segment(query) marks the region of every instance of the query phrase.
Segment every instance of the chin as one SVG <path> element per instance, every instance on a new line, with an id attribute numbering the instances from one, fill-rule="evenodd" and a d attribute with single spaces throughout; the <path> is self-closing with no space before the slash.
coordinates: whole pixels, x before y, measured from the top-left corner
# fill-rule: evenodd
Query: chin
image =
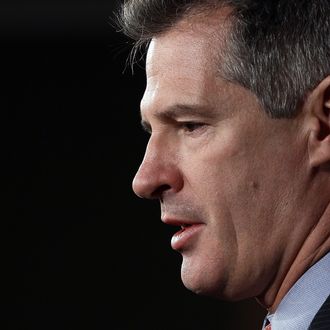
<path id="1" fill-rule="evenodd" d="M 199 295 L 206 296 L 225 301 L 234 302 L 251 297 L 248 295 L 244 295 L 244 291 L 242 285 L 234 285 L 229 281 L 229 277 L 225 271 L 220 265 L 200 263 L 190 263 L 184 260 L 182 264 L 181 273 L 181 279 L 184 286 L 189 290 Z"/>
<path id="2" fill-rule="evenodd" d="M 181 272 L 181 279 L 185 287 L 189 290 L 199 295 L 208 296 L 221 299 L 225 299 L 224 295 L 225 283 L 224 276 L 220 273 L 212 270 L 207 267 L 203 266 L 199 267 L 195 263 L 194 265 L 190 265 L 183 261 Z"/>
<path id="3" fill-rule="evenodd" d="M 244 299 L 249 298 L 249 296 L 245 297 L 241 293 L 229 290 L 224 283 L 218 282 L 213 282 L 205 280 L 204 281 L 200 280 L 192 279 L 189 275 L 188 279 L 186 276 L 181 276 L 183 284 L 187 289 L 198 295 L 203 296 L 210 297 L 219 300 L 230 302 L 238 302 Z"/>

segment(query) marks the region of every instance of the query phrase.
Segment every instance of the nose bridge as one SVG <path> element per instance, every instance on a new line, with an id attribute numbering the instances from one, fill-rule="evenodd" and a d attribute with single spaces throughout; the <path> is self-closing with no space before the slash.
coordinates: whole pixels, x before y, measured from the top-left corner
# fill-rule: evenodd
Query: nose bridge
<path id="1" fill-rule="evenodd" d="M 161 134 L 153 133 L 150 137 L 150 138 L 147 145 L 143 161 L 155 161 L 159 160 L 164 152 L 166 144 L 164 143 L 165 139 Z M 162 141 L 163 139 L 163 143 L 161 143 Z"/>
<path id="2" fill-rule="evenodd" d="M 144 177 L 151 179 L 150 174 L 154 178 L 160 173 L 161 169 L 161 164 L 162 154 L 164 153 L 163 148 L 159 142 L 153 137 L 151 137 L 147 145 L 143 159 L 137 172 L 135 179 L 145 180 Z"/>
<path id="3" fill-rule="evenodd" d="M 179 182 L 179 171 L 175 163 L 174 156 L 170 149 L 169 143 L 162 139 L 161 135 L 153 134 L 148 143 L 143 160 L 137 172 L 133 181 L 133 191 L 139 196 L 143 198 L 157 198 L 156 193 L 158 194 L 162 189 L 177 189 Z"/>

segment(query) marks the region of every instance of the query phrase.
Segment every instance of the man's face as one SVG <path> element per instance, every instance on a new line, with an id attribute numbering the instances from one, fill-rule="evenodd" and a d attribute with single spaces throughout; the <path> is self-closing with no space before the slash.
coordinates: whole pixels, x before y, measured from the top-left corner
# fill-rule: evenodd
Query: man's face
<path id="1" fill-rule="evenodd" d="M 172 238 L 172 247 L 182 254 L 182 279 L 186 287 L 198 293 L 234 300 L 259 295 L 265 290 L 282 265 L 284 248 L 288 250 L 293 243 L 286 237 L 293 231 L 300 192 L 303 190 L 297 167 L 302 156 L 297 125 L 294 120 L 271 120 L 261 108 L 255 96 L 244 88 L 225 81 L 220 77 L 215 54 L 222 45 L 221 38 L 214 36 L 213 20 L 205 20 L 209 25 L 197 21 L 194 25 L 187 21 L 182 21 L 175 28 L 152 40 L 147 55 L 147 87 L 141 103 L 141 113 L 143 122 L 151 132 L 145 156 L 133 183 L 133 188 L 137 195 L 147 198 L 159 198 L 161 206 L 161 218 L 165 223 L 178 226 L 179 233 Z"/>

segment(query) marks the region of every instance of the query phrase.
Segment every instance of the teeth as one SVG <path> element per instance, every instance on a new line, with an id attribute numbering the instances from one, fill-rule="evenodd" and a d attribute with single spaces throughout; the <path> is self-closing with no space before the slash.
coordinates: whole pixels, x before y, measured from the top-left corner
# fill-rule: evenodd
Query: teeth
<path id="1" fill-rule="evenodd" d="M 190 226 L 189 224 L 185 224 L 181 225 L 181 228 L 183 229 Z"/>

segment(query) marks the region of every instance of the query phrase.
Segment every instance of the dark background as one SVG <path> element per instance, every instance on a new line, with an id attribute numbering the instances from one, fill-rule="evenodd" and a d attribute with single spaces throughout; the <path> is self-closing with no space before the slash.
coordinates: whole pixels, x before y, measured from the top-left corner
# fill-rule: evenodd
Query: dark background
<path id="1" fill-rule="evenodd" d="M 8 1 L 2 1 L 0 7 L 0 76 L 1 86 L 0 93 L 3 167 L 1 240 L 2 281 L 0 314 L 2 323 L 1 329 L 98 329 L 124 330 L 135 329 L 165 330 L 169 329 L 192 330 L 238 329 L 245 323 L 244 329 L 260 329 L 264 312 L 253 300 L 239 303 L 227 303 L 195 295 L 183 287 L 180 278 L 181 256 L 170 249 L 171 230 L 161 223 L 158 204 L 137 199 L 131 189 L 131 181 L 142 158 L 147 137 L 139 127 L 139 102 L 145 86 L 144 70 L 136 66 L 134 74 L 125 65 L 130 43 L 111 26 L 111 18 L 117 2 L 109 0 L 25 1 Z"/>

